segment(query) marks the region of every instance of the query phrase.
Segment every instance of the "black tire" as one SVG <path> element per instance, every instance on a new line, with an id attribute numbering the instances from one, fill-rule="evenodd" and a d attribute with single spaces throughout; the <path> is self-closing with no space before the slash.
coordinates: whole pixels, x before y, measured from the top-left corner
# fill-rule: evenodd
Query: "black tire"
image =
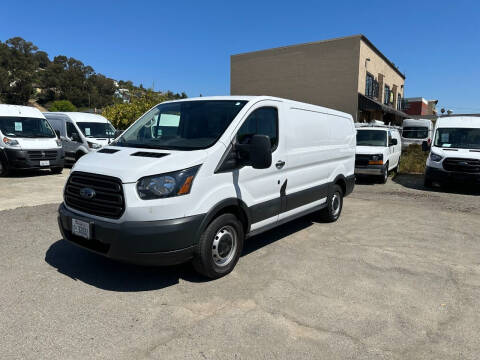
<path id="1" fill-rule="evenodd" d="M 424 178 L 424 187 L 429 188 L 431 188 L 433 186 L 432 181 L 430 178 L 425 175 Z"/>
<path id="2" fill-rule="evenodd" d="M 343 207 L 343 191 L 339 185 L 334 185 L 332 193 L 327 197 L 327 206 L 319 212 L 320 218 L 323 222 L 333 222 L 337 221 L 341 214 Z"/>
<path id="3" fill-rule="evenodd" d="M 243 249 L 244 237 L 244 232 L 242 224 L 235 215 L 227 213 L 221 215 L 215 219 L 209 224 L 200 237 L 195 256 L 192 262 L 195 270 L 204 276 L 212 279 L 216 279 L 226 275 L 232 271 L 238 261 Z M 233 238 L 229 233 L 233 234 L 232 228 L 236 237 L 234 242 L 230 243 L 229 237 Z M 225 259 L 225 263 L 220 265 L 221 259 Z M 231 245 L 230 252 L 227 254 L 225 253 Z M 225 257 L 220 257 L 222 250 Z M 221 235 L 226 231 L 227 235 Z M 214 242 L 217 242 L 217 248 Z"/>
<path id="4" fill-rule="evenodd" d="M 10 174 L 10 170 L 5 161 L 3 161 L 0 157 L 0 177 L 5 177 L 9 175 Z"/>
<path id="5" fill-rule="evenodd" d="M 388 180 L 388 176 L 389 172 L 388 170 L 389 164 L 387 163 L 384 169 L 380 178 L 380 183 L 385 184 Z"/>
<path id="6" fill-rule="evenodd" d="M 63 171 L 63 167 L 55 167 L 50 169 L 53 175 L 54 174 L 61 174 Z"/>

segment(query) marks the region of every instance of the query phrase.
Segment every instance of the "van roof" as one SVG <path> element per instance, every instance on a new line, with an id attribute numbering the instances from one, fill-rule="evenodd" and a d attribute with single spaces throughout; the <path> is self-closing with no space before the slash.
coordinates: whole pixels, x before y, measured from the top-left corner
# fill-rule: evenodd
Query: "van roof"
<path id="1" fill-rule="evenodd" d="M 0 116 L 21 117 L 44 118 L 43 114 L 36 108 L 27 106 L 14 105 L 0 104 Z"/>
<path id="2" fill-rule="evenodd" d="M 295 108 L 320 112 L 327 113 L 333 115 L 344 117 L 352 119 L 352 115 L 340 111 L 320 106 L 277 97 L 269 96 L 261 95 L 263 96 L 234 96 L 217 96 L 201 97 L 181 99 L 177 100 L 167 101 L 164 103 L 169 103 L 187 101 L 215 100 L 231 100 L 246 101 L 254 103 L 261 101 L 268 100 L 286 103 L 290 104 L 292 108 Z"/>
<path id="3" fill-rule="evenodd" d="M 428 119 L 404 119 L 402 125 L 403 126 L 419 126 L 423 125 L 426 126 L 430 126 L 432 123 L 432 121 Z"/>
<path id="4" fill-rule="evenodd" d="M 437 119 L 436 124 L 436 128 L 441 127 L 446 128 L 450 127 L 455 128 L 480 128 L 480 117 L 468 116 L 452 116 L 448 117 L 441 117 Z"/>
<path id="5" fill-rule="evenodd" d="M 85 113 L 81 112 L 45 112 L 44 114 L 48 119 L 49 115 L 51 117 L 61 117 L 66 116 L 70 118 L 72 120 L 76 122 L 92 122 L 105 123 L 109 121 L 104 117 L 98 114 Z"/>

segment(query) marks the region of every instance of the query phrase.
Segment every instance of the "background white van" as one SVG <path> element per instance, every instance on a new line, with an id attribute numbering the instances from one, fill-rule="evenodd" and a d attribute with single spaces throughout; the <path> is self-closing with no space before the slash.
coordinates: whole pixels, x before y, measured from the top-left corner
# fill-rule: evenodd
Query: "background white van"
<path id="1" fill-rule="evenodd" d="M 434 137 L 431 146 L 426 142 L 423 143 L 423 149 L 430 152 L 427 160 L 424 181 L 425 186 L 430 187 L 434 181 L 443 184 L 450 182 L 456 182 L 464 184 L 469 183 L 480 185 L 480 117 L 472 117 L 454 116 L 450 117 L 440 118 L 436 121 Z"/>
<path id="2" fill-rule="evenodd" d="M 55 173 L 61 173 L 64 165 L 64 155 L 61 142 L 48 122 L 39 110 L 32 107 L 0 104 L 0 176 L 6 176 L 11 170 L 18 169 L 34 169 L 45 168 L 50 169 Z"/>
<path id="3" fill-rule="evenodd" d="M 355 174 L 359 176 L 376 176 L 383 183 L 387 182 L 389 172 L 393 170 L 397 170 L 400 162 L 402 144 L 400 135 L 398 130 L 394 128 L 383 126 L 361 126 L 357 128 L 357 139 L 355 169 Z"/>
<path id="4" fill-rule="evenodd" d="M 178 263 L 192 259 L 197 270 L 211 279 L 225 275 L 233 269 L 242 251 L 244 239 L 316 210 L 327 221 L 336 221 L 341 213 L 344 197 L 352 191 L 354 186 L 355 130 L 351 115 L 321 107 L 278 98 L 229 96 L 196 98 L 162 103 L 148 111 L 109 146 L 79 160 L 75 165 L 65 187 L 64 202 L 59 209 L 59 225 L 64 238 L 94 252 L 112 258 L 142 264 L 157 265 Z"/>
<path id="5" fill-rule="evenodd" d="M 115 136 L 115 129 L 107 119 L 100 115 L 80 112 L 46 112 L 44 114 L 54 129 L 60 133 L 60 138 L 62 142 L 65 153 L 65 160 L 70 163 L 74 162 L 84 155 L 91 151 L 95 151 L 110 143 Z"/>
<path id="6" fill-rule="evenodd" d="M 426 140 L 429 145 L 432 141 L 433 129 L 433 124 L 431 120 L 427 119 L 404 119 L 402 125 L 402 150 L 406 149 L 409 145 L 413 144 L 420 145 Z"/>

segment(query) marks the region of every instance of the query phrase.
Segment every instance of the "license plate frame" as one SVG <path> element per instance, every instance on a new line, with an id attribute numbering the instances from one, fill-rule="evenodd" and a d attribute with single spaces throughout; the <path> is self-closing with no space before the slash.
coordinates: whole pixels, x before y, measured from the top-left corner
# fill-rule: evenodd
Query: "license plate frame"
<path id="1" fill-rule="evenodd" d="M 92 232 L 92 228 L 91 223 L 81 220 L 73 218 L 71 219 L 72 223 L 72 233 L 73 235 L 81 237 L 87 240 L 91 239 Z"/>
<path id="2" fill-rule="evenodd" d="M 50 161 L 48 160 L 40 160 L 40 166 L 50 166 Z"/>

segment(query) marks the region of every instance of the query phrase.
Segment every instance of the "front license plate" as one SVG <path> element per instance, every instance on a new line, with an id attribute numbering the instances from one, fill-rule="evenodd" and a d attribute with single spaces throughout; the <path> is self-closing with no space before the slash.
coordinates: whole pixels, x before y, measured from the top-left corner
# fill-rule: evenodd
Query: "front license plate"
<path id="1" fill-rule="evenodd" d="M 90 224 L 84 221 L 72 218 L 72 231 L 73 235 L 76 235 L 82 237 L 86 239 L 90 239 Z"/>
<path id="2" fill-rule="evenodd" d="M 50 166 L 50 161 L 48 160 L 42 160 L 44 161 L 40 161 L 40 166 Z"/>

